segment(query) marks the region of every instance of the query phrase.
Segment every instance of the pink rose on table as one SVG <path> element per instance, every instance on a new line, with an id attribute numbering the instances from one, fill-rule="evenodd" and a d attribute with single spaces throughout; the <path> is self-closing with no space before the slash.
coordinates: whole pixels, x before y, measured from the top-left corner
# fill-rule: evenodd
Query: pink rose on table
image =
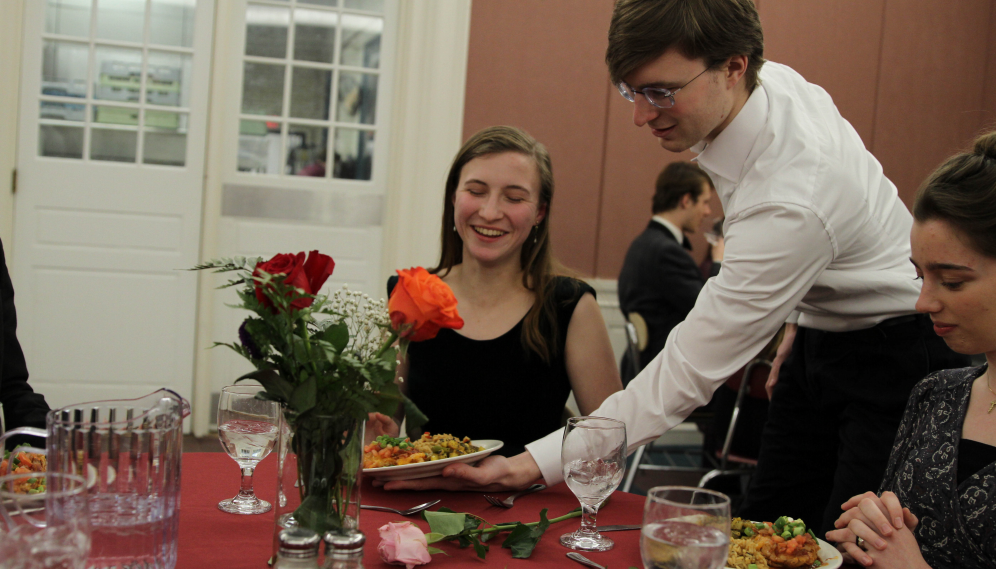
<path id="1" fill-rule="evenodd" d="M 378 546 L 378 551 L 383 561 L 390 564 L 405 565 L 407 569 L 412 569 L 417 565 L 422 565 L 431 561 L 426 537 L 419 527 L 410 522 L 392 522 L 378 528 L 381 540 Z"/>

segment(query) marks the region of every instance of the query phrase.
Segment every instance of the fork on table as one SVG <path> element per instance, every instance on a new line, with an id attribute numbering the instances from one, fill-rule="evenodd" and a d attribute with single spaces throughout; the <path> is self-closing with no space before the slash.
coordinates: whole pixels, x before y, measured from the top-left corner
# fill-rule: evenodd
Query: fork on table
<path id="1" fill-rule="evenodd" d="M 504 500 L 499 500 L 498 498 L 488 495 L 484 495 L 485 500 L 495 506 L 506 508 L 511 508 L 515 499 L 521 496 L 542 490 L 546 488 L 546 486 L 542 484 L 534 484 L 525 490 L 511 495 Z"/>

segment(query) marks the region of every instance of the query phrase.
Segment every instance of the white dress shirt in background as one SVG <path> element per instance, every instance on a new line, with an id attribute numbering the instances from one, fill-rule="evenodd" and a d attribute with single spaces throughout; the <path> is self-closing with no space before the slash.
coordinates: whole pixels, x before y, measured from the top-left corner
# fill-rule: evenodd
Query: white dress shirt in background
<path id="1" fill-rule="evenodd" d="M 665 218 L 659 215 L 653 215 L 652 220 L 665 227 L 675 238 L 679 244 L 683 244 L 685 238 L 682 230 L 669 221 Z"/>
<path id="2" fill-rule="evenodd" d="M 725 257 L 720 275 L 708 280 L 686 320 L 671 331 L 664 349 L 625 389 L 610 396 L 592 415 L 624 420 L 630 451 L 657 438 L 710 400 L 714 390 L 762 349 L 794 310 L 799 311 L 798 325 L 826 331 L 848 331 L 868 328 L 888 318 L 913 313 L 920 287 L 909 259 L 912 218 L 878 161 L 867 151 L 855 130 L 838 112 L 828 93 L 785 66 L 767 61 L 759 72 L 763 84 L 755 89 L 735 119 L 710 143 L 693 146 L 699 165 L 710 175 L 724 208 Z M 549 485 L 563 480 L 560 462 L 561 430 L 526 446 Z"/>

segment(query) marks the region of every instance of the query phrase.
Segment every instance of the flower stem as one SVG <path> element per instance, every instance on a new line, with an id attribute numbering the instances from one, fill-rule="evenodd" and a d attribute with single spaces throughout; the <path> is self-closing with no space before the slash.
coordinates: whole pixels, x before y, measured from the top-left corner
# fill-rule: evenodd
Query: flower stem
<path id="1" fill-rule="evenodd" d="M 469 531 L 466 535 L 476 535 L 486 533 L 499 533 L 505 531 L 509 531 L 515 528 L 519 523 L 513 524 L 500 524 L 485 528 L 481 528 Z M 548 520 L 551 525 L 567 519 L 579 517 L 583 514 L 581 510 L 576 510 L 562 516 L 554 518 Z M 528 527 L 533 527 L 541 523 L 537 521 L 523 524 Z"/>

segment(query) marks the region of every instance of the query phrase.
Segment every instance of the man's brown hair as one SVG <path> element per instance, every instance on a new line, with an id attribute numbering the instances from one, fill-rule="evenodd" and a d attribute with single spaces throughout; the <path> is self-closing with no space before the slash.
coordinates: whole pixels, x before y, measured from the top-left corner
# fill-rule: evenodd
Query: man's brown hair
<path id="1" fill-rule="evenodd" d="M 712 180 L 696 163 L 679 161 L 671 163 L 660 172 L 657 178 L 652 211 L 656 214 L 677 208 L 685 195 L 690 195 L 693 201 L 697 202 L 704 190 L 704 183 L 713 188 Z"/>
<path id="2" fill-rule="evenodd" d="M 619 0 L 615 5 L 610 26 L 606 59 L 612 82 L 616 84 L 645 64 L 658 58 L 671 48 L 675 48 L 687 58 L 704 59 L 709 69 L 719 66 L 732 56 L 745 55 L 749 59 L 745 77 L 748 94 L 759 84 L 759 71 L 763 63 L 763 34 L 757 10 L 752 0 Z"/>

